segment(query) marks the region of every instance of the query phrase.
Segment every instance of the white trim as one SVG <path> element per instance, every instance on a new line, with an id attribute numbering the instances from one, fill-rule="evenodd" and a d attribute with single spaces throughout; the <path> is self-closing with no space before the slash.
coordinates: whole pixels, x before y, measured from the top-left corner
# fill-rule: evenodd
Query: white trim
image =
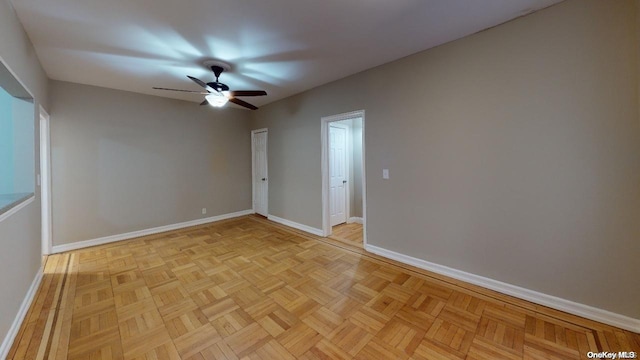
<path id="1" fill-rule="evenodd" d="M 21 304 L 17 314 L 2 343 L 0 346 L 0 359 L 6 359 L 13 343 L 16 337 L 28 311 L 35 297 L 43 276 L 43 267 L 40 267 L 37 272 Z"/>
<path id="2" fill-rule="evenodd" d="M 313 228 L 313 227 L 298 223 L 282 218 L 269 214 L 267 218 L 272 221 L 306 232 L 319 236 L 323 236 L 323 232 L 321 229 Z"/>
<path id="3" fill-rule="evenodd" d="M 267 169 L 266 168 L 267 176 L 267 193 L 269 188 L 268 181 L 268 128 L 260 128 L 262 129 L 251 130 L 251 150 L 252 172 L 252 208 L 254 213 L 257 213 L 255 207 L 255 179 L 255 149 L 254 140 L 255 134 L 263 132 L 267 133 L 267 146 L 266 153 L 267 151 L 267 156 L 265 160 Z M 268 215 L 268 194 L 267 196 L 267 202 L 266 206 Z"/>
<path id="4" fill-rule="evenodd" d="M 361 118 L 362 124 L 362 184 L 363 206 L 363 245 L 366 246 L 367 242 L 366 219 L 367 210 L 366 209 L 366 173 L 365 132 L 365 110 L 359 110 L 320 118 L 321 119 L 321 166 L 322 188 L 322 236 L 329 236 L 331 232 L 329 201 L 329 175 L 328 173 L 329 123 L 332 122 L 357 118 Z"/>
<path id="5" fill-rule="evenodd" d="M 66 244 L 58 245 L 54 245 L 52 249 L 52 253 L 58 253 L 80 249 L 129 239 L 165 232 L 188 227 L 195 226 L 217 221 L 253 214 L 253 209 L 236 212 L 205 218 L 179 223 L 141 230 L 120 234 Z"/>
<path id="6" fill-rule="evenodd" d="M 640 330 L 640 320 L 594 307 L 553 296 L 495 280 L 416 258 L 372 245 L 365 245 L 365 250 L 378 255 L 406 264 L 449 277 L 486 288 L 535 303 L 582 317 L 631 331 L 638 333 Z"/>
<path id="7" fill-rule="evenodd" d="M 366 174 L 366 150 L 365 145 L 366 141 L 365 130 L 366 129 L 365 122 L 365 112 L 366 111 L 362 110 L 362 116 L 361 120 L 362 130 L 362 139 L 361 160 L 361 164 L 362 168 L 361 172 L 362 182 L 362 213 L 363 235 L 363 246 L 365 249 L 368 243 L 367 230 L 367 197 Z"/>
<path id="8" fill-rule="evenodd" d="M 350 217 L 347 221 L 347 223 L 352 223 L 363 224 L 363 218 L 361 217 Z"/>
<path id="9" fill-rule="evenodd" d="M 42 255 L 46 255 L 51 253 L 52 245 L 52 221 L 51 184 L 51 169 L 50 116 L 40 105 L 39 121 L 40 127 L 40 167 L 39 171 L 41 180 L 41 225 Z"/>
<path id="10" fill-rule="evenodd" d="M 12 215 L 16 213 L 23 208 L 35 200 L 35 195 L 31 195 L 30 197 L 24 200 L 18 204 L 13 206 L 11 209 L 1 214 L 0 215 L 0 222 L 1 222 L 8 218 Z"/>

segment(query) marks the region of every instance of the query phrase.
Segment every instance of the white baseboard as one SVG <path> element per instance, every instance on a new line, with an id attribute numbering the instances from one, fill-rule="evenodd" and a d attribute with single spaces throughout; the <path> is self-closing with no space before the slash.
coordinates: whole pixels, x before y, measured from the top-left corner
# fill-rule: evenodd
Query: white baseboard
<path id="1" fill-rule="evenodd" d="M 361 217 L 350 217 L 347 221 L 347 223 L 352 223 L 363 224 L 363 218 Z"/>
<path id="2" fill-rule="evenodd" d="M 267 218 L 272 221 L 306 232 L 319 236 L 323 236 L 323 230 L 315 228 L 302 224 L 298 223 L 285 219 L 269 214 Z"/>
<path id="3" fill-rule="evenodd" d="M 638 333 L 640 330 L 640 320 L 605 310 L 538 292 L 502 282 L 462 271 L 416 258 L 379 247 L 366 244 L 364 249 L 370 252 L 396 261 L 469 283 L 532 302 L 575 315 Z"/>
<path id="4" fill-rule="evenodd" d="M 147 229 L 93 239 L 66 244 L 52 246 L 52 253 L 59 253 L 94 246 L 140 237 L 183 228 L 200 225 L 213 222 L 238 217 L 254 213 L 254 211 L 250 209 L 242 211 L 226 214 L 210 217 L 174 224 Z"/>
<path id="5" fill-rule="evenodd" d="M 0 359 L 6 359 L 26 315 L 34 299 L 42 279 L 43 275 L 43 267 L 40 267 L 37 272 L 26 294 L 13 322 L 0 347 Z"/>

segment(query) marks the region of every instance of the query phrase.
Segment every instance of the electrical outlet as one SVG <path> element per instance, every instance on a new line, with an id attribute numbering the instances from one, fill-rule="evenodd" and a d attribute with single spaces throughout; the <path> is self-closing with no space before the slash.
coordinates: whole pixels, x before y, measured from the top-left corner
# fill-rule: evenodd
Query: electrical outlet
<path id="1" fill-rule="evenodd" d="M 204 216 L 207 212 L 207 209 L 206 208 L 202 208 L 202 213 Z"/>

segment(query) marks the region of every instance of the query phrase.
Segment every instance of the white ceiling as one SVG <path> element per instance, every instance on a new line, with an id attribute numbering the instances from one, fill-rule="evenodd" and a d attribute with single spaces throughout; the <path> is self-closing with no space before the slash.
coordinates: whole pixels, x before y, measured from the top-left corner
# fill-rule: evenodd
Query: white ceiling
<path id="1" fill-rule="evenodd" d="M 223 74 L 220 79 L 234 90 L 265 89 L 269 95 L 265 97 L 244 99 L 259 106 L 388 62 L 468 35 L 553 4 L 561 0 L 253 0 L 12 0 L 16 11 L 34 45 L 44 68 L 50 78 L 54 79 L 198 102 L 202 101 L 202 95 L 153 90 L 153 86 L 199 90 L 185 75 L 195 76 L 207 82 L 213 81 L 213 74 L 201 64 L 204 59 L 220 59 L 233 65 L 231 72 Z"/>

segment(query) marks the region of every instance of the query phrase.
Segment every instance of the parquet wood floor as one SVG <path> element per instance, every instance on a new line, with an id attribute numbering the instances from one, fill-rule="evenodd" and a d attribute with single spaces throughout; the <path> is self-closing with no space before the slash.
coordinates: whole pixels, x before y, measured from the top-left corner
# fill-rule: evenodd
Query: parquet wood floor
<path id="1" fill-rule="evenodd" d="M 351 250 L 253 216 L 248 216 L 191 228 L 50 256 L 47 260 L 43 282 L 10 352 L 11 359 L 383 359 L 584 359 L 588 351 L 640 351 L 640 335 L 553 310 L 367 254 L 362 250 Z"/>
<path id="2" fill-rule="evenodd" d="M 332 227 L 332 233 L 330 237 L 334 239 L 358 246 L 362 246 L 363 242 L 363 225 L 355 223 L 344 223 Z"/>

